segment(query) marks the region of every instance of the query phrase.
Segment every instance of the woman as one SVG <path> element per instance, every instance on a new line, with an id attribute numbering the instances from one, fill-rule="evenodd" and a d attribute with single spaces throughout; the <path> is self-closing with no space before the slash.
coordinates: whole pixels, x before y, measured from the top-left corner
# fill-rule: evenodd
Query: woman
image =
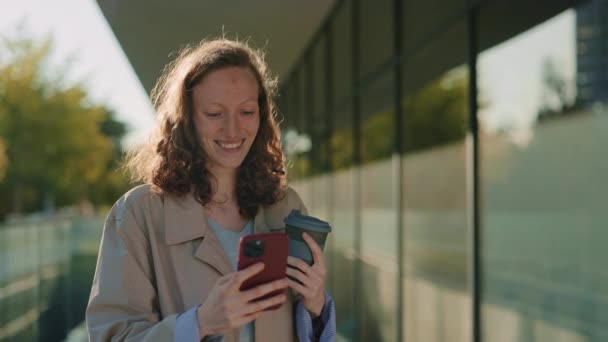
<path id="1" fill-rule="evenodd" d="M 285 185 L 284 157 L 280 147 L 279 130 L 275 121 L 276 109 L 273 100 L 277 83 L 270 75 L 260 53 L 239 42 L 219 38 L 185 50 L 167 68 L 152 92 L 153 100 L 159 116 L 158 132 L 148 145 L 130 155 L 128 164 L 136 180 L 145 184 L 128 191 L 113 207 L 106 221 L 94 280 L 86 316 L 90 340 L 209 341 L 254 341 L 331 340 L 335 332 L 335 314 L 333 302 L 324 289 L 326 268 L 320 248 L 310 237 L 304 236 L 315 257 L 313 266 L 289 256 L 287 273 L 301 283 L 285 278 L 244 291 L 239 291 L 240 283 L 264 269 L 258 264 L 235 272 L 237 242 L 240 236 L 282 228 L 284 219 L 292 209 L 306 210 L 297 193 Z M 254 300 L 276 290 L 286 288 L 293 290 L 261 301 Z M 262 310 L 282 302 L 280 309 L 272 311 Z"/>

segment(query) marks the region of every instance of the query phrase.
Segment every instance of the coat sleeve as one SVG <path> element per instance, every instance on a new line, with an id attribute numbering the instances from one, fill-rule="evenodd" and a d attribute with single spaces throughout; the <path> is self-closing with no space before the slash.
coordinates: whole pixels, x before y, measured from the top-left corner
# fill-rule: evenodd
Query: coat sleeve
<path id="1" fill-rule="evenodd" d="M 96 269 L 86 314 L 86 322 L 90 341 L 172 341 L 173 339 L 177 314 L 162 317 L 159 310 L 148 237 L 147 233 L 136 220 L 124 196 L 112 208 L 105 223 Z"/>

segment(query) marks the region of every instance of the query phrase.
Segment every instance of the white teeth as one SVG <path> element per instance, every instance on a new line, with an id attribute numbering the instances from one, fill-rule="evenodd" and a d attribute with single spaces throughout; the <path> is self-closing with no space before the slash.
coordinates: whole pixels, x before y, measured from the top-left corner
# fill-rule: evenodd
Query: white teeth
<path id="1" fill-rule="evenodd" d="M 228 144 L 220 142 L 217 143 L 223 148 L 232 149 L 240 147 L 242 145 L 243 141 L 242 141 L 238 143 L 236 143 Z"/>

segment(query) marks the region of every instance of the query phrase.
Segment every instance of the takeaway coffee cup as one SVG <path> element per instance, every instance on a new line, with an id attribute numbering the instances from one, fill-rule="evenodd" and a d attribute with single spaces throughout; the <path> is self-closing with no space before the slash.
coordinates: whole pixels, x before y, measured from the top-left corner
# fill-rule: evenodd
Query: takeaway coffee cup
<path id="1" fill-rule="evenodd" d="M 302 215 L 300 211 L 294 209 L 284 220 L 285 226 L 285 230 L 289 237 L 289 255 L 306 261 L 309 265 L 313 265 L 313 259 L 311 251 L 302 236 L 302 233 L 305 232 L 314 239 L 319 246 L 323 249 L 326 241 L 327 235 L 331 230 L 331 226 L 326 222 L 312 216 Z"/>

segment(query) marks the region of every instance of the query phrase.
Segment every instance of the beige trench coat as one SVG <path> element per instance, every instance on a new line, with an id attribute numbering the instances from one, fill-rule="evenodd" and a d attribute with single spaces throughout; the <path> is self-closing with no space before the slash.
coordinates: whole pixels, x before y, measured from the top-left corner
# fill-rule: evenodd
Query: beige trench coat
<path id="1" fill-rule="evenodd" d="M 131 190 L 116 202 L 106 220 L 86 316 L 90 341 L 124 340 L 151 341 L 173 341 L 176 316 L 203 302 L 220 276 L 232 272 L 231 265 L 212 229 L 208 227 L 203 208 L 191 194 L 179 197 L 154 193 L 149 185 L 142 185 Z M 296 341 L 293 308 L 293 295 L 289 299 L 277 310 L 265 313 L 255 321 L 255 342 L 270 341 Z M 294 208 L 306 213 L 306 209 L 297 193 L 289 187 L 284 199 L 270 207 L 261 209 L 254 219 L 254 232 L 259 233 L 284 228 L 283 220 Z M 224 335 L 225 342 L 237 342 L 239 337 L 238 330 L 233 330 Z"/>

